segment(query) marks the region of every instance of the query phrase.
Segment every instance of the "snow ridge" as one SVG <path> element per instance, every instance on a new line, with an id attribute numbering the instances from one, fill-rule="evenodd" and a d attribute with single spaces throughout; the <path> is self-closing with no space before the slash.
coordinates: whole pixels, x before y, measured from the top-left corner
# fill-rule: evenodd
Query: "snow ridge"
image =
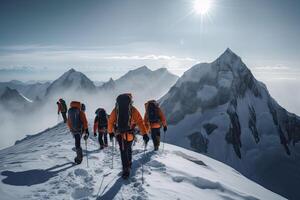
<path id="1" fill-rule="evenodd" d="M 89 167 L 86 167 L 85 156 L 82 165 L 74 165 L 72 161 L 75 154 L 73 150 L 73 139 L 66 126 L 62 123 L 41 133 L 18 142 L 16 145 L 0 151 L 1 173 L 0 191 L 1 199 L 5 200 L 12 199 L 115 199 L 184 199 L 188 200 L 195 199 L 243 199 L 247 200 L 262 199 L 285 199 L 249 180 L 231 168 L 219 162 L 197 153 L 167 144 L 165 146 L 165 152 L 154 153 L 151 143 L 144 156 L 142 138 L 138 137 L 138 141 L 133 148 L 133 164 L 131 178 L 127 181 L 122 180 L 119 174 L 121 167 L 120 159 L 118 150 L 112 150 L 111 146 L 102 151 L 98 150 L 98 144 L 96 138 L 90 138 L 88 142 L 88 151 L 83 152 L 89 154 Z M 144 170 L 145 183 L 141 184 L 141 166 L 143 162 L 145 171 Z M 113 169 L 111 169 L 111 156 L 115 152 Z"/>

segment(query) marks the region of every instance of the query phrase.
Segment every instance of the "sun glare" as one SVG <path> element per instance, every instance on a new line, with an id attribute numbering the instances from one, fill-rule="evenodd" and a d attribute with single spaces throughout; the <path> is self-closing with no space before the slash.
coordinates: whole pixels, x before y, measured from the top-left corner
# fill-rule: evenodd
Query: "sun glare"
<path id="1" fill-rule="evenodd" d="M 194 3 L 194 12 L 197 14 L 204 15 L 208 13 L 211 7 L 211 0 L 195 0 Z"/>

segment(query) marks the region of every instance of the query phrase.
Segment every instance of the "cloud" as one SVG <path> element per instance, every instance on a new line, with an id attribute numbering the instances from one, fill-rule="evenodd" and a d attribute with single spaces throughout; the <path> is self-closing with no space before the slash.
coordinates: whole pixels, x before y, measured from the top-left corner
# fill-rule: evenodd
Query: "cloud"
<path id="1" fill-rule="evenodd" d="M 276 66 L 264 66 L 254 67 L 253 70 L 271 70 L 269 71 L 278 70 L 292 70 L 292 68 L 286 66 L 280 65 Z"/>
<path id="2" fill-rule="evenodd" d="M 189 57 L 180 58 L 180 57 L 164 55 L 158 55 L 150 54 L 152 55 L 147 55 L 141 56 L 137 55 L 131 56 L 111 56 L 103 57 L 103 59 L 110 59 L 115 60 L 113 59 L 120 60 L 169 60 L 186 61 L 197 62 L 197 60 Z"/>

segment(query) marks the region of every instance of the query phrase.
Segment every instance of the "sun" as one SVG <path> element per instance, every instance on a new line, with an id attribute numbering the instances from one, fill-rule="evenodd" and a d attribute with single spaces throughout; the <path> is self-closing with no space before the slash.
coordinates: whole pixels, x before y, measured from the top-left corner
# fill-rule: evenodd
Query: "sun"
<path id="1" fill-rule="evenodd" d="M 195 13 L 197 14 L 204 15 L 208 13 L 211 7 L 211 0 L 195 0 L 194 3 L 193 8 Z"/>

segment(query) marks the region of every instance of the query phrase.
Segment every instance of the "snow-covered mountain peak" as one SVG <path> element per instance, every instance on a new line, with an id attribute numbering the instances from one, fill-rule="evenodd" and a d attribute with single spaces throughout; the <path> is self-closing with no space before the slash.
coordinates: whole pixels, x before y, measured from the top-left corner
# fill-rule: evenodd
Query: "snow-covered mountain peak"
<path id="1" fill-rule="evenodd" d="M 165 112 L 169 123 L 174 128 L 170 128 L 171 136 L 169 142 L 201 152 L 206 153 L 210 156 L 230 165 L 267 187 L 279 192 L 284 191 L 283 195 L 288 195 L 296 199 L 300 198 L 294 183 L 296 179 L 293 175 L 297 173 L 294 169 L 300 166 L 300 162 L 291 162 L 289 155 L 299 156 L 300 149 L 291 146 L 291 144 L 295 144 L 300 141 L 300 117 L 288 112 L 277 103 L 270 95 L 265 85 L 256 80 L 252 73 L 243 62 L 240 57 L 228 49 L 217 59 L 211 63 L 204 63 L 195 65 L 187 71 L 183 75 L 164 97 L 160 99 L 161 106 Z M 257 166 L 268 166 L 272 168 L 273 172 L 266 175 L 263 170 L 257 168 Z M 276 179 L 276 175 L 281 171 L 289 171 L 289 175 Z M 270 159 L 274 162 L 281 164 L 274 167 L 272 163 L 265 162 L 266 159 Z M 279 182 L 276 186 L 272 182 Z M 255 156 L 255 162 L 252 161 Z M 284 179 L 284 183 L 280 181 Z"/>
<path id="2" fill-rule="evenodd" d="M 139 67 L 139 68 L 128 71 L 125 75 L 120 78 L 120 79 L 124 78 L 124 79 L 138 76 L 143 75 L 143 76 L 147 75 L 153 71 L 151 70 L 146 66 L 145 65 L 141 67 Z"/>
<path id="3" fill-rule="evenodd" d="M 74 141 L 65 124 L 60 124 L 41 133 L 29 137 L 16 143 L 16 145 L 0 151 L 0 180 L 0 192 L 1 200 L 22 199 L 38 200 L 43 199 L 85 199 L 89 200 L 128 199 L 142 200 L 146 199 L 153 200 L 161 199 L 163 200 L 172 199 L 191 200 L 202 199 L 217 200 L 221 199 L 250 200 L 264 199 L 283 200 L 284 198 L 272 192 L 249 180 L 233 169 L 219 162 L 200 154 L 171 145 L 165 144 L 165 152 L 154 152 L 152 144 L 148 144 L 145 154 L 143 150 L 143 139 L 137 135 L 137 141 L 133 147 L 133 159 L 130 180 L 124 180 L 120 177 L 121 163 L 118 148 L 110 146 L 100 152 L 97 138 L 90 137 L 87 142 L 87 150 L 83 149 L 84 159 L 80 165 L 74 165 L 73 160 L 75 153 L 73 149 Z M 142 184 L 142 171 L 144 171 L 144 184 Z M 86 157 L 87 153 L 89 166 L 87 167 Z"/>
<path id="4" fill-rule="evenodd" d="M 70 69 L 66 72 L 69 73 L 73 73 L 77 71 L 73 68 Z"/>
<path id="5" fill-rule="evenodd" d="M 59 93 L 64 90 L 71 90 L 69 89 L 78 90 L 94 90 L 96 87 L 92 81 L 84 74 L 72 68 L 66 72 L 52 83 L 47 89 L 46 95 L 52 94 L 55 93 Z"/>
<path id="6" fill-rule="evenodd" d="M 239 58 L 239 56 L 233 52 L 230 48 L 227 48 L 219 57 L 218 59 L 226 61 L 224 60 L 226 60 L 229 61 L 227 60 Z"/>
<path id="7" fill-rule="evenodd" d="M 0 104 L 4 106 L 5 108 L 6 109 L 15 112 L 25 112 L 26 109 L 30 109 L 29 108 L 28 106 L 32 103 L 32 101 L 28 99 L 21 94 L 15 89 L 12 89 L 8 87 L 6 87 L 3 93 L 0 97 Z"/>
<path id="8" fill-rule="evenodd" d="M 24 102 L 30 102 L 26 100 L 27 99 L 23 97 L 16 89 L 12 89 L 8 87 L 6 87 L 3 93 L 0 98 L 1 101 L 8 101 L 6 102 L 11 101 L 22 102 L 26 103 Z"/>
<path id="9" fill-rule="evenodd" d="M 111 90 L 115 89 L 116 83 L 115 85 L 115 80 L 114 82 L 113 78 L 110 78 L 108 82 L 103 83 L 100 87 L 102 89 L 107 90 Z"/>

